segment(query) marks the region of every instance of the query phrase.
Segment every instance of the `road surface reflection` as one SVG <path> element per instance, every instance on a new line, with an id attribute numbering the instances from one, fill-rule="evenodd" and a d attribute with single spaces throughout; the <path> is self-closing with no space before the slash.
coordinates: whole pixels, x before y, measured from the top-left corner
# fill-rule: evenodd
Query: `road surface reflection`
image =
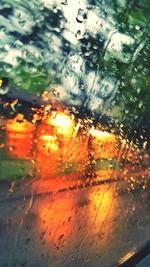
<path id="1" fill-rule="evenodd" d="M 125 188 L 124 182 L 118 183 L 111 183 L 99 186 L 83 188 L 61 192 L 42 195 L 36 195 L 34 191 L 31 197 L 17 198 L 13 200 L 1 200 L 0 205 L 0 231 L 1 235 L 0 246 L 1 251 L 0 258 L 1 266 L 18 266 L 39 267 L 43 266 L 63 267 L 86 266 L 90 267 L 105 266 L 109 266 L 125 254 L 130 252 L 130 250 L 146 241 L 149 234 L 149 219 L 150 221 L 149 202 L 150 198 L 148 190 L 142 190 L 129 193 Z"/>

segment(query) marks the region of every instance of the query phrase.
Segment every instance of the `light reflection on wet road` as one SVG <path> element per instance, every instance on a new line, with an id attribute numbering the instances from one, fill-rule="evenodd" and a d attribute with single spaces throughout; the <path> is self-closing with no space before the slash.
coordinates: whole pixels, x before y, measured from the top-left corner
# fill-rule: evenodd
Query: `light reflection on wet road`
<path id="1" fill-rule="evenodd" d="M 36 197 L 35 195 L 31 198 L 0 202 L 0 252 L 0 267 L 10 266 L 9 267 L 25 266 L 30 267 L 83 267 L 112 266 L 112 263 L 135 247 L 140 245 L 149 238 L 150 206 L 150 197 L 148 191 L 137 190 L 133 193 L 130 193 L 125 190 L 124 182 L 114 183 L 84 189 L 61 192 L 43 196 Z"/>

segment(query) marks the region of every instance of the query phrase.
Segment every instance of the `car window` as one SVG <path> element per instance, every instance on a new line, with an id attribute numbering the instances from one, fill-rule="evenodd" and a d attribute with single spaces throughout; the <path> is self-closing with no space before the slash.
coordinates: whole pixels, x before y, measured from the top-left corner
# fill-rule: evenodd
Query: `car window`
<path id="1" fill-rule="evenodd" d="M 84 266 L 91 267 L 103 266 L 107 267 L 122 263 L 149 240 L 150 199 L 149 190 L 150 155 L 150 61 L 150 21 L 149 17 L 150 7 L 150 0 L 112 0 L 29 0 L 1 0 L 0 13 L 0 215 L 0 266 L 5 267 L 43 267 L 47 266 L 58 267 Z M 144 262 L 136 266 L 146 266 Z"/>

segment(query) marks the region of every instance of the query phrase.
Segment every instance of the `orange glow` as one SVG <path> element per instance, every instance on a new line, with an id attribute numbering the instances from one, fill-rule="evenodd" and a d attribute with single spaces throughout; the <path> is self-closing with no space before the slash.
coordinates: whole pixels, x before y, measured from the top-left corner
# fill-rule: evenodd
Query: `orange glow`
<path id="1" fill-rule="evenodd" d="M 53 126 L 49 125 L 44 122 L 37 127 L 37 151 L 43 154 L 44 155 L 49 155 L 53 152 L 58 151 L 59 147 L 58 146 L 58 141 L 54 131 L 55 130 Z"/>
<path id="2" fill-rule="evenodd" d="M 68 247 L 68 242 L 67 242 L 69 238 L 72 234 L 74 225 L 75 222 L 73 218 L 71 218 L 72 212 L 75 207 L 73 206 L 75 205 L 73 197 L 69 196 L 64 197 L 66 198 L 61 198 L 56 201 L 51 201 L 51 204 L 47 198 L 45 201 L 40 201 L 38 206 L 37 209 L 39 218 L 38 223 L 39 221 L 39 228 L 43 233 L 44 231 L 44 240 L 48 243 L 52 244 L 55 246 L 62 248 Z"/>
<path id="3" fill-rule="evenodd" d="M 34 127 L 31 123 L 24 119 L 23 120 L 23 116 L 19 114 L 15 119 L 11 119 L 7 121 L 6 126 L 6 145 L 8 149 L 8 155 L 12 157 L 23 159 L 26 159 L 31 156 L 31 154 L 33 143 Z"/>
<path id="4" fill-rule="evenodd" d="M 6 130 L 8 131 L 20 133 L 26 133 L 33 132 L 34 128 L 34 125 L 28 121 L 24 119 L 23 115 L 19 114 L 18 115 L 15 119 L 11 119 L 7 121 L 6 126 Z"/>
<path id="5" fill-rule="evenodd" d="M 106 140 L 111 141 L 109 140 L 114 141 L 116 140 L 116 139 L 115 135 L 107 132 L 94 129 L 91 129 L 89 132 L 92 136 L 98 139 L 103 140 L 104 140 L 108 141 Z"/>
<path id="6" fill-rule="evenodd" d="M 70 128 L 72 125 L 72 120 L 69 118 L 70 117 L 62 113 L 56 113 L 58 114 L 53 114 L 51 121 L 51 124 L 57 127 L 63 127 Z"/>
<path id="7" fill-rule="evenodd" d="M 56 137 L 47 135 L 44 135 L 40 137 L 40 139 L 42 142 L 44 146 L 45 150 L 45 151 L 49 151 L 51 150 L 53 152 L 58 151 L 59 147 L 58 148 L 58 143 Z"/>
<path id="8" fill-rule="evenodd" d="M 65 175 L 69 173 L 75 173 L 82 174 L 87 167 L 88 156 L 88 152 L 87 145 L 88 139 L 87 135 L 77 134 L 78 128 L 79 127 L 75 128 L 75 124 L 73 120 L 69 116 L 62 113 L 55 113 L 55 118 L 53 112 L 53 115 L 48 117 L 48 119 L 43 121 L 38 127 L 37 132 L 37 164 L 39 172 L 40 177 L 48 178 L 60 175 Z M 82 146 L 82 151 L 80 150 Z"/>
<path id="9" fill-rule="evenodd" d="M 92 144 L 94 152 L 94 155 L 95 159 L 98 158 L 107 158 L 107 159 L 115 157 L 118 155 L 118 142 L 117 137 L 113 134 L 107 132 L 101 131 L 94 129 L 92 129 L 88 132 L 91 134 L 92 138 Z"/>
<path id="10" fill-rule="evenodd" d="M 132 250 L 127 253 L 124 257 L 119 260 L 119 264 L 124 264 L 125 263 L 126 265 L 126 261 L 132 257 L 135 253 L 137 251 L 134 247 Z"/>
<path id="11" fill-rule="evenodd" d="M 57 138 L 54 131 L 54 127 L 50 125 L 45 123 L 45 120 L 44 122 L 40 124 L 37 128 L 37 140 L 36 149 L 37 169 L 39 176 L 43 178 L 49 178 L 56 175 L 58 170 L 58 162 L 59 150 L 59 146 Z"/>
<path id="12" fill-rule="evenodd" d="M 18 102 L 18 99 L 17 99 L 15 100 L 11 103 L 11 104 L 12 110 Z"/>
<path id="13" fill-rule="evenodd" d="M 88 216 L 87 220 L 88 222 L 88 227 L 90 230 L 90 235 L 94 235 L 96 236 L 101 235 L 101 233 L 103 237 L 101 240 L 102 245 L 106 245 L 108 244 L 108 240 L 113 233 L 115 223 L 114 219 L 117 213 L 118 204 L 118 200 L 115 194 L 115 191 L 110 189 L 110 186 L 107 186 L 99 192 L 94 192 L 90 194 L 90 201 L 91 205 L 89 205 Z M 105 223 L 105 221 L 111 222 L 109 223 Z M 104 231 L 105 235 L 103 235 L 102 233 Z"/>
<path id="14" fill-rule="evenodd" d="M 53 137 L 53 136 L 48 135 L 44 135 L 40 137 L 41 140 L 50 141 L 52 141 Z"/>
<path id="15" fill-rule="evenodd" d="M 74 123 L 73 119 L 69 116 L 65 114 L 62 112 L 56 113 L 58 112 L 52 112 L 52 115 L 48 117 L 47 122 L 48 123 L 53 126 L 54 126 L 58 134 L 59 134 L 69 137 L 72 135 L 74 128 Z"/>

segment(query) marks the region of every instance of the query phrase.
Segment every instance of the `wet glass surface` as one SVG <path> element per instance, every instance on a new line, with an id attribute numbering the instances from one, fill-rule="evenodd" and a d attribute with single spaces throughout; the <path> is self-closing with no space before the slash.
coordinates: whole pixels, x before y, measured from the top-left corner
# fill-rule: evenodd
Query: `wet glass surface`
<path id="1" fill-rule="evenodd" d="M 36 1 L 6 0 L 1 0 L 0 11 L 0 238 L 0 267 L 84 267 L 108 267 L 117 266 L 132 255 L 150 239 L 149 233 L 150 211 L 149 179 L 150 169 L 150 126 L 149 106 L 150 96 L 149 83 L 150 65 L 149 61 L 150 53 L 150 21 L 149 17 L 150 7 L 149 0 L 140 1 L 120 0 L 109 1 L 87 0 L 40 0 Z"/>
<path id="2" fill-rule="evenodd" d="M 136 266 L 138 267 L 148 267 L 150 263 L 150 256 L 147 256 L 141 263 Z"/>

